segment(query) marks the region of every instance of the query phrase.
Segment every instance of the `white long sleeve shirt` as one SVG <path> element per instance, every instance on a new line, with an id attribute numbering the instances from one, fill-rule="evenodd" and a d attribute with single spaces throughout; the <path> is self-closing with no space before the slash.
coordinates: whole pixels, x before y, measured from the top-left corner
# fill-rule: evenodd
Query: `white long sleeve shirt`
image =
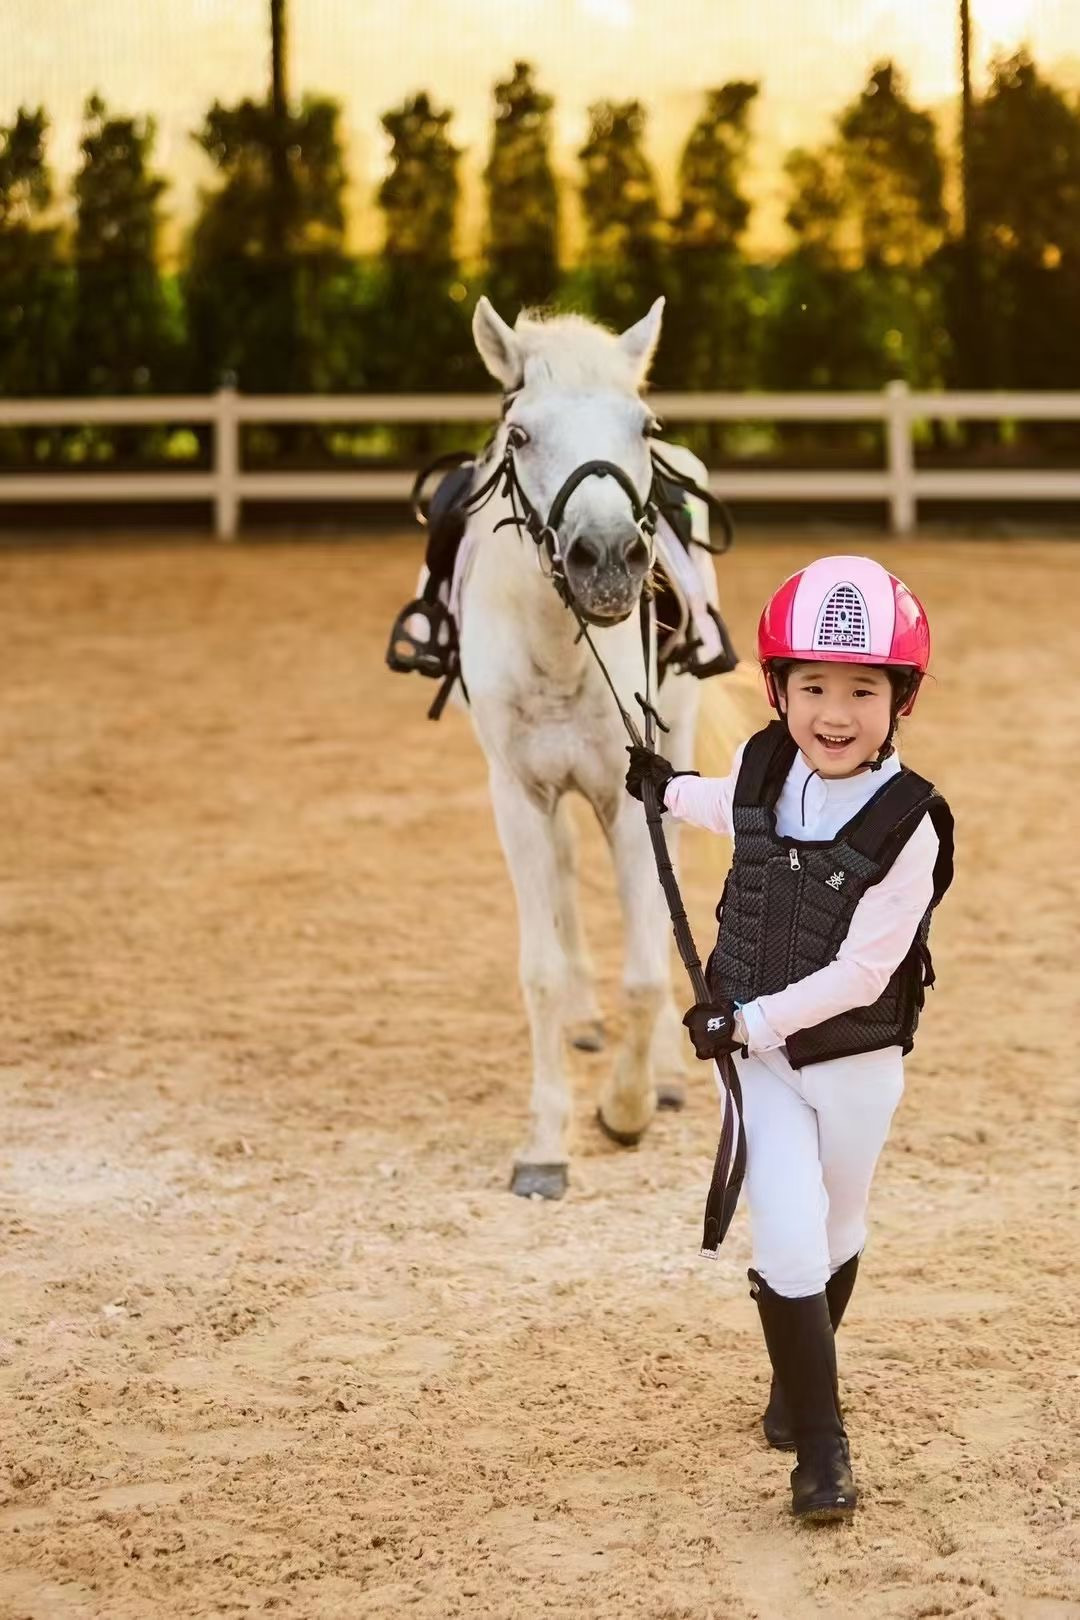
<path id="1" fill-rule="evenodd" d="M 775 993 L 758 997 L 740 1009 L 750 1053 L 774 1051 L 791 1035 L 841 1013 L 874 1003 L 907 953 L 919 923 L 931 901 L 939 841 L 930 819 L 924 816 L 882 881 L 867 889 L 854 910 L 847 934 L 833 962 Z M 800 751 L 791 767 L 775 807 L 778 834 L 804 840 L 830 840 L 886 782 L 901 770 L 895 752 L 879 770 L 841 779 L 825 779 L 814 773 Z M 733 838 L 732 803 L 745 743 L 736 753 L 731 774 L 723 778 L 674 777 L 665 791 L 665 806 L 675 818 Z"/>

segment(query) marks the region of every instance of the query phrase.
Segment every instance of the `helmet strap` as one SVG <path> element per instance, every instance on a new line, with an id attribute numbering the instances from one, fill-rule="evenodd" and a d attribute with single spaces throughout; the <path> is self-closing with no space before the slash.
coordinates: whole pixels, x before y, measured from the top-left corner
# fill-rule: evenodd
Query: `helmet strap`
<path id="1" fill-rule="evenodd" d="M 899 715 L 898 709 L 894 707 L 892 713 L 889 729 L 875 759 L 867 763 L 865 768 L 873 772 L 879 771 L 894 751 L 893 739 Z"/>

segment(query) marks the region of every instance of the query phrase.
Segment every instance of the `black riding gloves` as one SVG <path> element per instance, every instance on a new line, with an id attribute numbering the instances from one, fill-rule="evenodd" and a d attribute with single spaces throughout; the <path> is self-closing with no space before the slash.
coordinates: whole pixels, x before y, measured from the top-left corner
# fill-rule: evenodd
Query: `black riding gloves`
<path id="1" fill-rule="evenodd" d="M 626 791 L 632 796 L 643 802 L 643 783 L 650 780 L 655 786 L 662 809 L 664 794 L 670 780 L 677 775 L 695 775 L 699 773 L 676 771 L 668 760 L 653 750 L 634 744 L 627 749 L 630 758 L 625 781 Z"/>
<path id="2" fill-rule="evenodd" d="M 682 1021 L 687 1028 L 697 1057 L 703 1060 L 715 1060 L 738 1049 L 744 1043 L 735 1035 L 735 1011 L 733 1002 L 729 1000 L 717 1003 L 699 1003 L 687 1011 Z"/>

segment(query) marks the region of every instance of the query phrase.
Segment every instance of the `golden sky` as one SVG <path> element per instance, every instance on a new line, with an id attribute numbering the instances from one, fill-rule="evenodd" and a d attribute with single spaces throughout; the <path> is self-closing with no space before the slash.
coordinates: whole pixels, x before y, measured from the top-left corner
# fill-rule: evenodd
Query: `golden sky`
<path id="1" fill-rule="evenodd" d="M 857 91 L 874 59 L 890 55 L 902 66 L 915 99 L 950 116 L 957 89 L 956 0 L 290 0 L 290 89 L 323 91 L 341 101 L 351 180 L 351 238 L 358 249 L 376 245 L 379 226 L 371 195 L 387 156 L 378 114 L 422 87 L 455 110 L 453 137 L 465 149 L 464 247 L 475 241 L 482 212 L 478 175 L 489 138 L 491 85 L 520 57 L 535 63 L 542 85 L 556 97 L 556 162 L 562 177 L 573 183 L 590 102 L 602 97 L 642 99 L 649 109 L 649 148 L 670 201 L 674 159 L 698 111 L 702 90 L 731 78 L 761 79 L 750 182 L 755 202 L 749 245 L 768 251 L 782 239 L 781 157 L 790 146 L 820 139 L 837 109 Z M 53 119 L 50 159 L 61 182 L 76 165 L 81 100 L 95 87 L 117 111 L 154 113 L 158 123 L 157 163 L 173 183 L 166 197 L 173 245 L 189 219 L 198 187 L 213 175 L 189 136 L 212 101 L 266 93 L 268 0 L 0 0 L 0 122 L 8 121 L 19 104 L 44 104 Z M 1080 88 L 1080 0 L 973 0 L 977 80 L 993 52 L 1027 41 L 1042 64 Z"/>

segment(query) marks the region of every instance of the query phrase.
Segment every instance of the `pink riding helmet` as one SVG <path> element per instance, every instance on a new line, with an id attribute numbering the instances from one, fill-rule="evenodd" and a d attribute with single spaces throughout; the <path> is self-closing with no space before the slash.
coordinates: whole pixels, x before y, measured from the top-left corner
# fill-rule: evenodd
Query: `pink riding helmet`
<path id="1" fill-rule="evenodd" d="M 913 688 L 899 712 L 910 715 L 930 657 L 930 634 L 925 609 L 911 590 L 878 563 L 865 557 L 835 556 L 819 559 L 788 578 L 767 602 L 758 625 L 758 651 L 770 704 L 779 712 L 775 685 L 770 665 L 773 660 L 830 661 L 911 668 L 915 673 Z"/>

